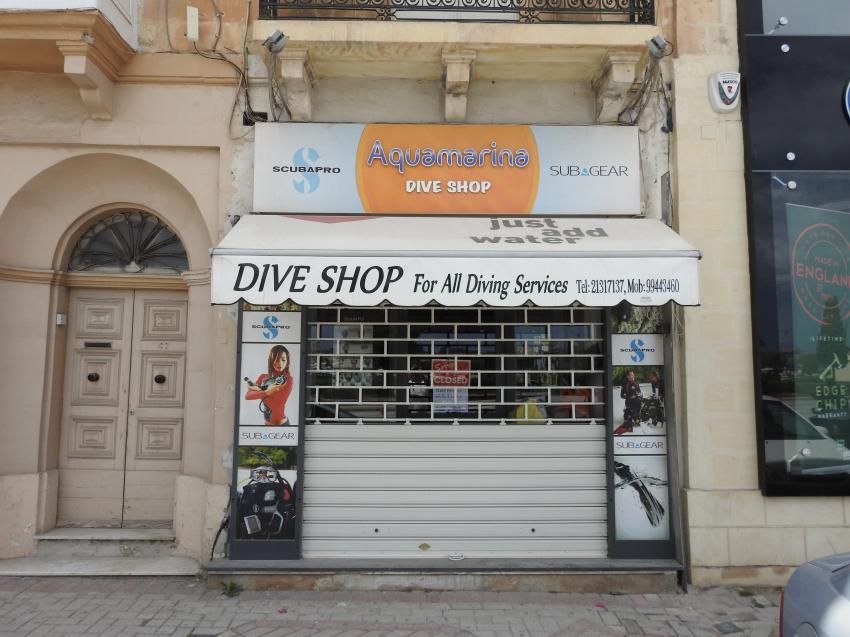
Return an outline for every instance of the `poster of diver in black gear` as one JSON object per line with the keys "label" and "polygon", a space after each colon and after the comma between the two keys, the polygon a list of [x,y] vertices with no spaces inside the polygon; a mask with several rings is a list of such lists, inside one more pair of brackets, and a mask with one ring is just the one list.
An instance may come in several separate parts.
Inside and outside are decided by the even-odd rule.
{"label": "poster of diver in black gear", "polygon": [[611,397],[613,408],[612,428],[614,436],[641,435],[666,435],[666,416],[664,398],[664,375],[662,366],[612,367],[612,378]]}

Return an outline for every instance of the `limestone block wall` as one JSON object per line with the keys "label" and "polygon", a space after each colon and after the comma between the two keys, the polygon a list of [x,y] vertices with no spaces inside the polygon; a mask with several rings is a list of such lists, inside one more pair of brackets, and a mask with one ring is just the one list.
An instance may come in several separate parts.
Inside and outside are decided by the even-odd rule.
{"label": "limestone block wall", "polygon": [[732,0],[691,0],[676,3],[676,54],[673,62],[676,123],[674,154],[677,216],[680,232],[701,249],[701,307],[685,309],[682,339],[685,384],[683,481],[686,536],[690,579],[695,585],[782,585],[797,565],[823,555],[850,550],[850,501],[846,498],[764,498],[759,490],[754,394],[743,139],[740,109],[727,115],[712,112],[708,98],[708,78],[711,73],[738,69],[736,3]]}
{"label": "limestone block wall", "polygon": [[835,553],[850,551],[850,498],[765,498],[756,490],[691,490],[686,493],[690,532],[692,582],[701,585],[723,585],[748,584],[783,585],[795,567],[806,561]]}

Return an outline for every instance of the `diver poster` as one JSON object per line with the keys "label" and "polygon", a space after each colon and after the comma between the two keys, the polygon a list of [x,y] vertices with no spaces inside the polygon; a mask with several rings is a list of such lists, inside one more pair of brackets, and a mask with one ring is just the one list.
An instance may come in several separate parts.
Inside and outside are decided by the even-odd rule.
{"label": "diver poster", "polygon": [[663,367],[654,365],[650,366],[633,366],[612,367],[612,390],[611,397],[613,408],[612,429],[615,437],[634,435],[649,435],[653,436],[666,435],[666,417],[664,401],[664,378]]}
{"label": "diver poster", "polygon": [[670,536],[667,466],[667,422],[664,403],[664,368],[656,365],[612,367],[612,429],[614,453],[614,511],[616,540],[668,540]]}
{"label": "diver poster", "polygon": [[280,311],[284,308],[245,306],[240,316],[241,334],[236,392],[236,430],[232,492],[233,502],[230,531],[232,559],[290,559],[299,557],[299,534],[298,484],[302,434],[300,425],[302,370],[302,313],[298,311]]}
{"label": "diver poster", "polygon": [[296,427],[299,421],[298,380],[300,376],[300,360],[301,348],[300,343],[243,343],[242,348],[239,422],[240,426]]}

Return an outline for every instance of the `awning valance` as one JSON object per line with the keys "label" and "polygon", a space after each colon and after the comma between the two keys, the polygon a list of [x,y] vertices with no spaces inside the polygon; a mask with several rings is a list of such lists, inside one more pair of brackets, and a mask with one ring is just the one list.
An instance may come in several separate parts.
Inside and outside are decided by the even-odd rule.
{"label": "awning valance", "polygon": [[670,301],[683,305],[699,304],[697,266],[700,253],[662,222],[649,219],[536,217],[418,217],[245,215],[213,251],[212,303],[229,304],[242,299],[257,305],[276,305],[288,300],[305,305],[326,305],[336,301],[355,306],[373,306],[385,301],[402,306],[419,306],[434,301],[447,306],[470,306],[482,301],[493,306],[518,306],[530,301],[539,306],[562,306],[577,302],[590,306],[613,306],[625,300],[634,305],[660,305]]}

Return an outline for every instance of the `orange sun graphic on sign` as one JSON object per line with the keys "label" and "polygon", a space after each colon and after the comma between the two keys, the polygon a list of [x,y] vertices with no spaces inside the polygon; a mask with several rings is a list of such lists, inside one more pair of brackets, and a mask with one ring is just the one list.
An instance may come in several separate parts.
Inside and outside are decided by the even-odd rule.
{"label": "orange sun graphic on sign", "polygon": [[540,170],[537,147],[531,128],[527,126],[468,126],[436,125],[432,126],[377,124],[365,126],[359,142],[356,162],[357,184],[362,205],[365,213],[405,214],[530,214],[536,197]]}

